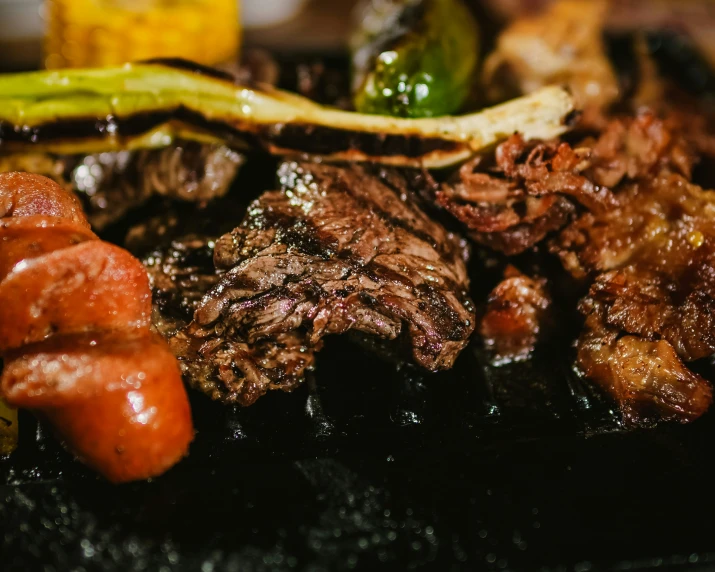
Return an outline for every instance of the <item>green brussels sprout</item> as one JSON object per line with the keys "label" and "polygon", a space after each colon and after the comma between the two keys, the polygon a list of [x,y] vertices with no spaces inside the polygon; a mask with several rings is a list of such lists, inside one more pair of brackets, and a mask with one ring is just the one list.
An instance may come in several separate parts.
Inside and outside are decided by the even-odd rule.
{"label": "green brussels sprout", "polygon": [[459,110],[469,95],[477,70],[479,51],[479,30],[475,19],[462,0],[371,0],[362,10],[359,25],[351,40],[353,71],[353,93],[355,106],[358,112],[411,118],[432,117],[451,114]]}

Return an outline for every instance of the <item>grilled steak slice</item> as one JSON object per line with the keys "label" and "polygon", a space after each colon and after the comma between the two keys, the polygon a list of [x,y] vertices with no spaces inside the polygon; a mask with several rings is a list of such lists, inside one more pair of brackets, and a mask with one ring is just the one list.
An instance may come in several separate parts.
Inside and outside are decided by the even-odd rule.
{"label": "grilled steak slice", "polygon": [[[353,330],[389,340],[402,339],[416,362],[429,370],[449,368],[466,344],[475,324],[473,305],[469,298],[463,243],[425,215],[406,192],[400,193],[393,176],[390,187],[358,165],[343,167],[291,162],[282,164],[279,171],[282,190],[266,192],[248,208],[248,214],[240,226],[217,241],[214,254],[215,267],[225,272],[197,307],[193,322],[180,336],[195,345],[200,342],[207,358],[227,362],[223,366],[235,371],[237,365],[213,354],[212,346],[220,339],[254,348],[271,340],[305,340],[306,351],[317,349],[323,336]],[[236,387],[238,402],[250,404],[262,389]],[[273,387],[266,383],[262,391]]]}
{"label": "grilled steak slice", "polygon": [[166,149],[118,152],[67,158],[66,162],[73,187],[84,200],[85,209],[94,228],[101,229],[118,220],[128,211],[141,205],[154,195],[160,195],[191,202],[203,202],[225,195],[243,162],[242,156],[222,145],[183,142]]}
{"label": "grilled steak slice", "polygon": [[703,378],[687,369],[683,362],[706,357],[715,353],[715,193],[690,184],[680,175],[664,174],[651,180],[628,185],[618,195],[618,208],[600,215],[585,214],[562,232],[556,248],[568,270],[577,277],[595,276],[595,280],[579,308],[588,318],[578,346],[578,362],[583,371],[608,391],[620,402],[627,419],[637,421],[660,418],[684,420],[695,419],[707,409],[712,399],[712,388]]}
{"label": "grilled steak slice", "polygon": [[306,370],[313,367],[315,347],[307,345],[304,333],[292,332],[277,335],[251,344],[216,330],[209,340],[187,336],[183,330],[191,321],[194,312],[201,299],[220,278],[214,267],[213,256],[214,244],[237,209],[226,201],[220,201],[197,217],[192,213],[182,216],[174,212],[147,221],[133,228],[127,238],[127,248],[140,255],[149,274],[153,288],[153,312],[152,321],[157,331],[167,338],[181,365],[185,378],[191,386],[216,399],[228,402],[252,403],[268,388],[289,390],[302,383]]}

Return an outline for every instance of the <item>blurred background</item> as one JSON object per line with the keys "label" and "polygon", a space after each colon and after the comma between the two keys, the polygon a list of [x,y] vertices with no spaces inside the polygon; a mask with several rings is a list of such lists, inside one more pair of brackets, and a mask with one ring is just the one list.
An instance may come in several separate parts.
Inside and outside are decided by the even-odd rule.
{"label": "blurred background", "polygon": [[322,51],[339,49],[343,44],[349,25],[349,14],[355,4],[354,0],[212,0],[0,0],[0,68],[6,70],[21,70],[77,64],[113,63],[111,58],[139,59],[143,57],[177,55],[213,64],[218,63],[237,51],[241,39],[247,45],[275,50]]}
{"label": "blurred background", "polygon": [[[340,51],[345,45],[356,0],[190,0],[0,0],[0,70],[21,70],[49,67],[107,64],[156,56],[184,56],[210,65],[237,59],[240,45],[291,54]],[[613,0],[608,22],[611,28],[648,27],[668,27],[692,36],[711,60],[715,49],[715,2],[707,0]],[[506,20],[517,14],[538,9],[549,0],[469,0],[479,10],[487,10],[493,20]]]}

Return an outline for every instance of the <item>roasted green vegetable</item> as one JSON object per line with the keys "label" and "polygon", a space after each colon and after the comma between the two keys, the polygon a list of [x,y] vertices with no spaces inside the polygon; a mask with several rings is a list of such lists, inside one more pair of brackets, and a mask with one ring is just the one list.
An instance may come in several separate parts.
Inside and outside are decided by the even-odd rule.
{"label": "roasted green vegetable", "polygon": [[566,131],[573,115],[573,102],[568,92],[558,87],[550,87],[521,98],[470,115],[432,119],[404,119],[347,112],[321,106],[299,96],[268,88],[261,89],[236,85],[231,77],[186,63],[173,61],[128,65],[113,68],[35,72],[0,76],[0,152],[44,151],[67,154],[168,146],[176,137],[204,141],[221,141],[238,148],[252,147],[283,155],[309,154],[331,160],[369,160],[388,164],[439,167],[456,163],[518,131],[527,139],[552,138]]}
{"label": "roasted green vegetable", "polygon": [[370,0],[360,14],[360,23],[351,43],[353,58],[353,88],[355,108],[360,112],[413,118],[442,116],[457,112],[468,97],[477,73],[479,45],[479,31],[476,21],[462,0]]}

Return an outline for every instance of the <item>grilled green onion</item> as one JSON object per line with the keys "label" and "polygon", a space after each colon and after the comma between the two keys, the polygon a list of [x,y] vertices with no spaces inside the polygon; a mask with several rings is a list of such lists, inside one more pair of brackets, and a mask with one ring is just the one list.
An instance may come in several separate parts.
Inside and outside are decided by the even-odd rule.
{"label": "grilled green onion", "polygon": [[237,148],[259,148],[278,155],[308,154],[331,160],[367,160],[388,164],[421,166],[435,168],[457,163],[519,131],[527,139],[553,138],[566,131],[574,110],[571,95],[561,87],[548,87],[524,97],[469,115],[423,119],[407,119],[347,112],[319,105],[305,98],[275,89],[241,86],[213,71],[182,62],[151,62],[111,68],[31,72],[0,76],[0,152],[44,151],[59,153],[90,153],[123,149],[167,147],[177,137],[206,141],[222,141]]}

